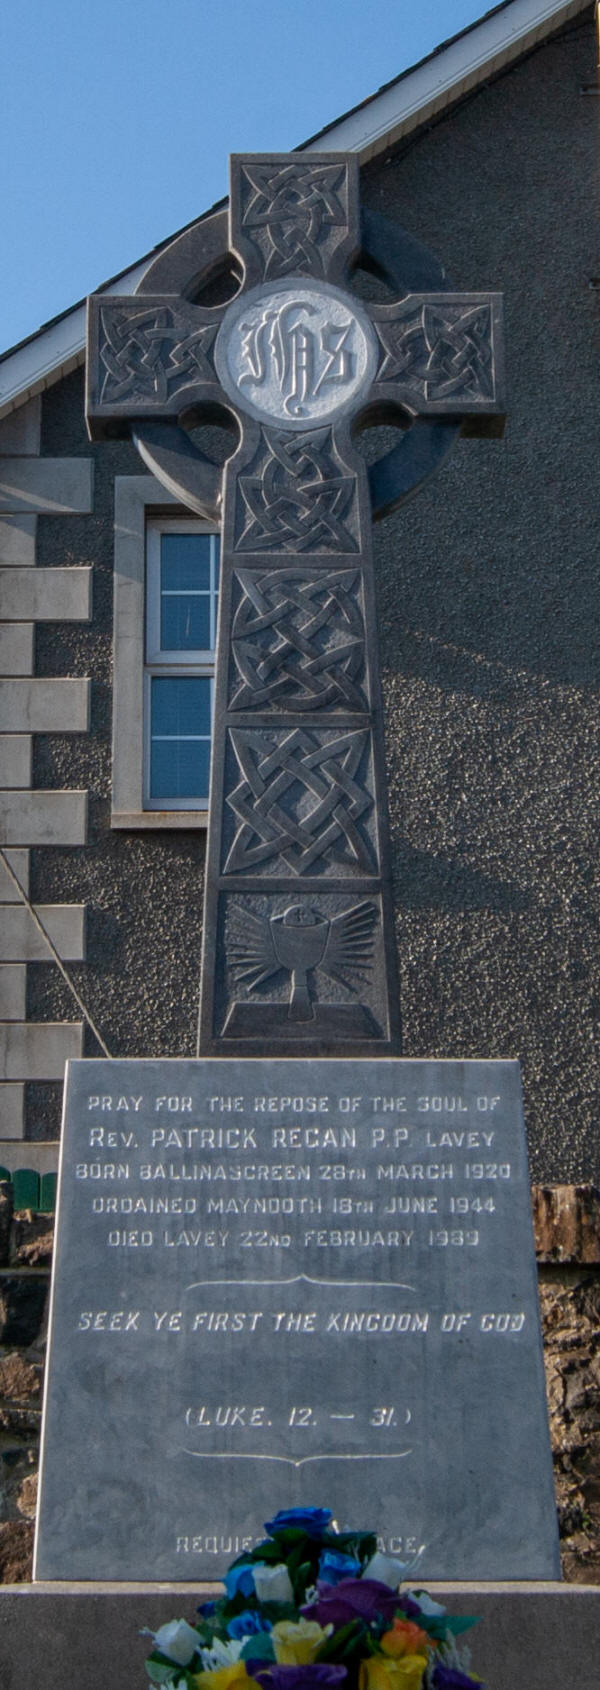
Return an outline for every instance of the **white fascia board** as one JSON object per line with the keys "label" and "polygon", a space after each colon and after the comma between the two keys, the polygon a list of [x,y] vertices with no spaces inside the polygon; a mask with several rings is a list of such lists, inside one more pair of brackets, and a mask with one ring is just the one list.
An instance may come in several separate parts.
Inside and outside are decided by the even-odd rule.
{"label": "white fascia board", "polygon": [[[85,346],[86,306],[82,303],[25,343],[0,365],[0,420],[12,410],[66,375],[83,362]],[[152,259],[151,255],[102,290],[109,294],[131,294],[145,273]]]}
{"label": "white fascia board", "polygon": [[353,112],[342,118],[308,144],[306,151],[358,151],[365,162],[421,125],[483,81],[534,47],[548,34],[560,28],[573,17],[588,7],[590,0],[513,0],[513,5],[486,18]]}
{"label": "white fascia board", "polygon": [[[309,152],[356,151],[364,163],[436,115],[587,8],[591,0],[513,0],[510,5],[486,17],[348,115],[344,116],[300,149]],[[0,362],[0,418],[83,363],[85,343],[85,305],[80,305]],[[131,294],[155,256],[151,253],[103,290],[110,294]]]}

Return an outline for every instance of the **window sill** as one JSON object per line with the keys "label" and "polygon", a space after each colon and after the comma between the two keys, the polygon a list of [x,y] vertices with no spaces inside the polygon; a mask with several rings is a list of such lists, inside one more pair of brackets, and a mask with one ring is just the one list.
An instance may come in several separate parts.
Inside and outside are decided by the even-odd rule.
{"label": "window sill", "polygon": [[142,830],[153,829],[177,829],[181,830],[198,829],[206,830],[208,823],[208,810],[165,810],[149,810],[134,812],[111,812],[111,828],[116,829]]}

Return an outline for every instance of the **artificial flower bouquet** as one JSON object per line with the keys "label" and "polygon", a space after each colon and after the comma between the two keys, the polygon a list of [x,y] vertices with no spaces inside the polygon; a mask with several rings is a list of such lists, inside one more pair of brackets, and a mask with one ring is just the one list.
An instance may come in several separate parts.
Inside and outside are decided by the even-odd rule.
{"label": "artificial flower bouquet", "polygon": [[280,1512],[264,1526],[268,1538],[233,1562],[224,1577],[225,1595],[200,1606],[195,1626],[176,1619],[153,1633],[154,1647],[146,1665],[151,1682],[171,1690],[337,1690],[474,1690],[482,1681],[468,1671],[467,1651],[458,1649],[456,1638],[476,1622],[472,1618],[451,1616],[423,1590],[400,1591],[399,1584],[410,1567],[379,1551],[375,1534],[363,1531],[337,1532],[329,1509],[298,1508]]}

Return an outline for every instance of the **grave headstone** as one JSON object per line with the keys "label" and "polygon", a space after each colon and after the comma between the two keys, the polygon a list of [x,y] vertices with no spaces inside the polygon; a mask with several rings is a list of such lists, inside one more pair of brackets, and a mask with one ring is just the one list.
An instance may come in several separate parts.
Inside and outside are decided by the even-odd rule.
{"label": "grave headstone", "polygon": [[174,1062],[79,1062],[70,1065],[66,1103],[36,1566],[37,1579],[196,1579],[218,1577],[233,1554],[252,1543],[276,1508],[326,1499],[341,1524],[375,1521],[388,1550],[410,1561],[423,1544],[418,1576],[463,1579],[555,1578],[559,1570],[518,1066],[515,1062],[233,1060]]}
{"label": "grave headstone", "polygon": [[[342,1525],[375,1520],[387,1548],[431,1578],[553,1578],[558,1562],[518,1064],[393,1060],[399,1034],[370,517],[393,507],[442,459],[458,430],[497,433],[502,428],[500,303],[497,295],[453,295],[438,264],[412,241],[358,211],[358,160],[336,154],[241,157],[233,160],[228,238],[222,216],[184,232],[150,267],[135,297],[90,301],[88,424],[94,438],[130,429],[145,463],[190,509],[222,517],[222,562],[198,1061],[71,1064],[66,1101],[36,1564],[37,1578],[165,1580],[216,1577],[277,1507],[326,1498]],[[240,442],[221,479],[185,428],[217,410],[236,422]],[[354,426],[384,419],[401,428],[399,443],[369,474],[352,441]],[[352,269],[361,260],[392,283],[396,298],[369,306],[351,292]],[[202,305],[202,283],[214,278],[230,250],[242,280],[234,300]]]}

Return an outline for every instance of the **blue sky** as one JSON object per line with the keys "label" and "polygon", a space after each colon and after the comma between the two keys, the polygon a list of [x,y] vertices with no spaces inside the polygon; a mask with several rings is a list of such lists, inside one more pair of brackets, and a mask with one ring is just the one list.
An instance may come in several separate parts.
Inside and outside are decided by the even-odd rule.
{"label": "blue sky", "polygon": [[0,25],[3,92],[0,107],[0,153],[3,163],[3,255],[0,276],[0,351],[15,344],[200,213],[227,191],[228,152],[290,150],[491,8],[484,0],[4,0]]}

